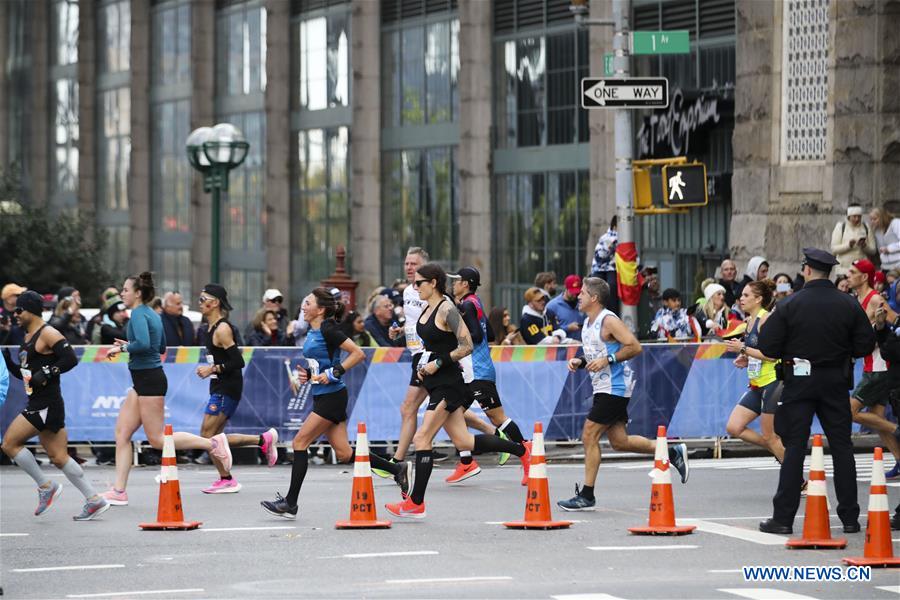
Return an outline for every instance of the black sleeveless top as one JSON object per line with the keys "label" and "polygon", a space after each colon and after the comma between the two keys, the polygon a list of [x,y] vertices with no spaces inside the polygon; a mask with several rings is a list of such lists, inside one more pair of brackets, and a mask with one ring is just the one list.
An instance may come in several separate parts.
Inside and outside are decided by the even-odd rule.
{"label": "black sleeveless top", "polygon": [[[52,366],[58,360],[54,354],[43,354],[36,351],[36,344],[42,331],[47,325],[43,325],[29,340],[24,341],[20,347],[19,354],[20,365],[23,371],[27,370],[32,374],[46,366]],[[45,386],[41,388],[31,388],[26,383],[26,391],[30,388],[31,392],[28,396],[28,410],[41,410],[48,407],[54,401],[61,400],[60,377],[55,377]],[[23,372],[23,380],[26,374]]]}
{"label": "black sleeveless top", "polygon": [[[242,369],[230,373],[210,376],[210,383],[209,388],[210,394],[219,394],[227,396],[236,401],[240,401],[242,395],[243,383]],[[206,336],[207,363],[212,356],[212,364],[224,364],[227,359],[226,349],[214,346],[214,331],[223,323],[228,325],[232,330],[233,340],[237,341],[237,333],[234,326],[225,319],[219,319]]]}
{"label": "black sleeveless top", "polygon": [[[434,308],[425,322],[417,321],[416,333],[422,340],[426,351],[430,353],[429,362],[434,360],[435,355],[447,355],[458,347],[458,342],[455,332],[443,331],[436,326],[435,320],[437,311],[446,298]],[[423,383],[427,389],[433,389],[440,385],[463,383],[462,372],[458,363],[450,361],[449,363],[443,364],[435,374],[425,377]]]}

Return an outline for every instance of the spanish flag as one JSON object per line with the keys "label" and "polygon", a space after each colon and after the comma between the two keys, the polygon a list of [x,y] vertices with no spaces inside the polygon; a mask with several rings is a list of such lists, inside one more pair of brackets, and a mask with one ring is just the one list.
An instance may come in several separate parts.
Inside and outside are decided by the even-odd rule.
{"label": "spanish flag", "polygon": [[643,279],[637,269],[637,254],[635,242],[619,242],[616,249],[615,262],[619,297],[624,305],[636,306],[639,301]]}

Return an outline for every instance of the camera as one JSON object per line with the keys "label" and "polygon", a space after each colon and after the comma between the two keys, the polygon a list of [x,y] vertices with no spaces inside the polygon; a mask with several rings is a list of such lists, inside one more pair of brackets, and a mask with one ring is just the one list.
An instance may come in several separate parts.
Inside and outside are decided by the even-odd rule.
{"label": "camera", "polygon": [[394,314],[395,320],[401,328],[405,325],[406,319],[403,310],[402,306],[394,306]]}
{"label": "camera", "polygon": [[8,326],[10,323],[10,318],[8,315],[4,314],[0,314],[0,325],[4,326]]}

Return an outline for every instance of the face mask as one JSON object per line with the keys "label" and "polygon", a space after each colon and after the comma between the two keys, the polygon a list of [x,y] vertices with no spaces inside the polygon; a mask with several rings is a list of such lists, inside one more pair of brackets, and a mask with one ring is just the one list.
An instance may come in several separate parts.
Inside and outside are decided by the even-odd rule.
{"label": "face mask", "polygon": [[781,293],[785,293],[790,291],[792,286],[788,283],[779,283],[777,284],[776,285],[776,292]]}

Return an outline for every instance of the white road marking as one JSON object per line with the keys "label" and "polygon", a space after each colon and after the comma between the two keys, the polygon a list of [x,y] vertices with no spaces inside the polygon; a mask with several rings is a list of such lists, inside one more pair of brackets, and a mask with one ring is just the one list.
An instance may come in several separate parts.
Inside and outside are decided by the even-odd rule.
{"label": "white road marking", "polygon": [[900,585],[896,586],[876,586],[876,589],[882,590],[888,592],[897,593],[895,594],[900,594]]}
{"label": "white road marking", "polygon": [[[491,525],[501,525],[509,521],[488,521],[483,523]],[[572,523],[580,523],[589,522],[583,520],[565,519],[566,520]],[[566,514],[564,511],[563,516]]]}
{"label": "white road marking", "polygon": [[586,548],[595,551],[620,551],[643,550],[674,550],[695,549],[700,546],[695,545],[661,545],[657,546],[590,546]]}
{"label": "white road marking", "polygon": [[242,531],[276,530],[298,529],[296,526],[259,526],[257,527],[239,527],[217,528],[200,528],[199,531],[206,532],[219,532]]}
{"label": "white road marking", "polygon": [[393,579],[385,580],[385,583],[392,584],[416,584],[439,583],[477,582],[486,581],[508,581],[514,579],[509,576],[483,576],[481,577],[469,577],[447,578],[404,579]]}
{"label": "white road marking", "polygon": [[749,529],[701,520],[693,519],[680,519],[679,521],[684,524],[692,524],[696,525],[700,531],[716,534],[764,545],[783,546],[787,538],[773,534],[766,533]]}
{"label": "white road marking", "polygon": [[434,555],[439,555],[438,551],[425,550],[421,551],[402,551],[390,552],[368,553],[346,554],[334,556],[330,556],[318,557],[323,559],[332,558],[349,558],[353,559],[362,558],[389,557],[417,556]]}
{"label": "white road marking", "polygon": [[771,588],[728,588],[724,589],[718,589],[717,591],[728,593],[754,600],[815,600],[813,597]]}
{"label": "white road marking", "polygon": [[124,591],[122,592],[97,593],[91,594],[74,594],[65,596],[68,598],[92,598],[141,595],[164,594],[197,593],[206,591],[202,588],[186,588],[184,589],[154,590]]}
{"label": "white road marking", "polygon": [[679,518],[678,521],[685,520],[697,521],[700,520],[712,521],[721,520],[764,520],[770,518],[770,515],[766,515],[762,516],[744,516],[740,517],[734,516],[710,517],[695,517]]}
{"label": "white road marking", "polygon": [[618,597],[603,593],[588,593],[585,594],[555,595],[550,597],[554,600],[624,600]]}
{"label": "white road marking", "polygon": [[31,572],[67,571],[88,570],[125,568],[125,564],[107,564],[105,565],[78,565],[54,567],[28,568],[18,569],[12,569],[12,572],[24,573]]}
{"label": "white road marking", "polygon": [[27,533],[0,533],[0,537],[21,537],[28,536],[31,534]]}

